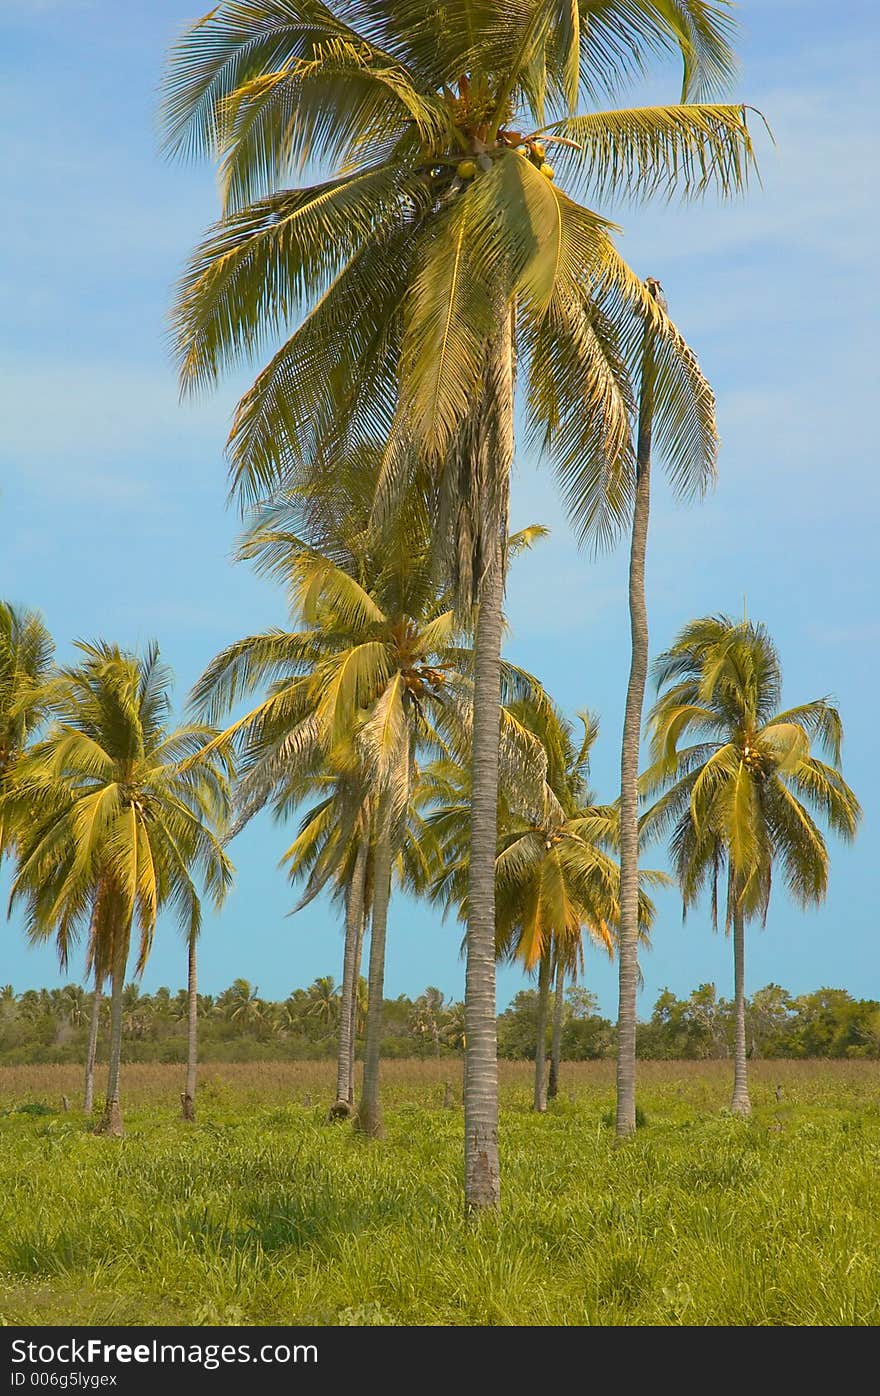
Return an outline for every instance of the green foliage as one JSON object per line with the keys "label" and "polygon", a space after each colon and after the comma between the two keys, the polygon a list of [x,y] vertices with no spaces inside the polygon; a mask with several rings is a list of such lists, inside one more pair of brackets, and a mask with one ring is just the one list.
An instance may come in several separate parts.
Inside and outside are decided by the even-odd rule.
{"label": "green foliage", "polygon": [[[260,996],[259,987],[240,977],[218,995],[198,995],[199,1055],[202,1061],[318,1060],[335,1056],[338,1042],[339,990],[330,976],[320,976],[306,988],[295,988],[285,1000],[274,1002]],[[0,1064],[80,1062],[84,1059],[89,1030],[91,995],[72,983],[61,990],[28,990],[16,996],[9,987],[0,990]],[[453,1055],[461,1050],[463,1035],[463,1008],[430,986],[415,999],[403,995],[383,1003],[383,1055],[398,1058]],[[183,1062],[187,1051],[187,997],[185,989],[173,994],[164,986],[152,994],[143,993],[135,982],[123,990],[122,1059],[128,1062]],[[100,1061],[105,1053],[109,1028],[110,1004],[107,998],[102,1001],[98,1047]],[[366,981],[362,980],[356,1044],[362,1046]]]}
{"label": "green foliage", "polygon": [[[340,468],[296,492],[288,492],[255,513],[239,553],[286,587],[293,628],[249,636],[218,654],[196,686],[192,702],[214,719],[224,718],[239,699],[261,697],[223,734],[241,750],[242,777],[237,790],[235,832],[267,804],[280,819],[300,809],[301,828],[282,859],[289,876],[306,884],[299,908],[331,882],[342,900],[363,838],[379,839],[380,802],[397,852],[403,847],[399,876],[414,885],[420,881],[419,854],[403,836],[418,757],[436,751],[451,723],[461,729],[469,691],[460,670],[470,656],[431,557],[431,518],[427,499],[415,488],[384,523],[376,518],[373,506],[383,458],[376,444],[365,446]],[[373,888],[369,867],[367,911]]]}
{"label": "green foliage", "polygon": [[668,990],[663,991],[657,1001],[650,1022],[637,1027],[637,1053],[643,1056],[698,1059],[727,1057],[731,1054],[733,1038],[733,1004],[717,997],[715,984],[702,984],[685,1000],[680,1000]]}
{"label": "green foliage", "polygon": [[[711,890],[713,917],[717,924],[720,873],[728,868],[728,893],[724,922],[729,930],[736,912],[746,918],[767,916],[773,871],[780,873],[789,892],[803,906],[821,903],[827,891],[829,857],[826,841],[814,814],[842,839],[853,839],[861,817],[860,804],[839,770],[843,725],[836,706],[826,697],[780,711],[782,676],[779,656],[764,625],[708,615],[685,626],[670,649],[657,658],[654,669],[659,695],[649,717],[652,765],[640,780],[644,791],[659,796],[641,821],[648,836],[668,833],[672,859],[686,909],[694,904],[706,886]],[[827,763],[816,756],[814,748],[825,751]]]}
{"label": "green foliage", "polygon": [[[755,159],[744,106],[699,103],[725,87],[735,71],[730,17],[702,0],[607,1],[587,13],[569,5],[397,4],[351,9],[312,1],[295,9],[263,0],[247,6],[220,4],[179,39],[167,68],[163,117],[169,152],[204,156],[220,164],[225,214],[194,254],[180,286],[174,323],[182,380],[187,387],[211,383],[231,362],[282,342],[238,407],[230,441],[233,487],[251,501],[319,470],[364,439],[391,439],[388,472],[406,471],[410,444],[438,466],[455,458],[463,470],[441,468],[438,542],[453,554],[472,543],[471,565],[479,576],[485,529],[505,516],[506,480],[476,479],[487,429],[474,408],[488,396],[487,354],[500,316],[516,305],[516,345],[529,426],[554,459],[576,526],[587,536],[611,537],[623,525],[632,496],[631,385],[648,321],[656,346],[655,437],[676,489],[699,493],[713,476],[716,447],[713,394],[679,333],[615,249],[612,224],[541,174],[537,146],[553,143],[572,191],[592,196],[735,193],[744,188]],[[676,55],[684,69],[682,104],[577,115],[582,102],[613,96],[657,54]],[[297,189],[290,184],[320,169],[322,182]],[[468,540],[460,539],[461,517],[468,516]],[[472,574],[461,595],[475,593]]]}
{"label": "green foliage", "polygon": [[[648,1117],[642,1106],[637,1103],[635,1107],[635,1122],[637,1129],[642,1129],[648,1124]],[[616,1124],[616,1110],[613,1108],[609,1108],[602,1113],[601,1120],[603,1125],[607,1128],[614,1128]]]}
{"label": "green foliage", "polygon": [[[612,954],[619,911],[619,867],[613,856],[618,840],[618,817],[614,807],[595,804],[588,782],[590,752],[598,734],[598,717],[586,711],[578,714],[584,732],[579,736],[537,680],[507,665],[504,680],[511,691],[501,711],[501,754],[495,899],[497,955],[533,971],[541,961],[561,963],[573,974],[582,966],[585,942]],[[426,827],[435,840],[437,868],[430,897],[466,918],[470,849],[470,780],[466,766],[448,759],[434,762],[423,770],[416,803],[427,812]],[[642,886],[638,908],[644,941],[653,918],[655,906]],[[664,874],[642,870],[642,884],[666,881]]]}
{"label": "green foliage", "polygon": [[[534,990],[523,990],[516,994],[511,1004],[498,1018],[498,1053],[502,1059],[534,1059],[537,1033],[538,1005],[538,993]],[[573,1013],[570,1001],[572,991],[572,987],[568,991],[569,1003],[563,1018],[562,1051],[563,1059],[571,1061],[589,1060],[609,1055],[613,1045],[613,1028],[610,1022],[590,1009],[586,1012]],[[550,1046],[552,1023],[546,1024],[546,1047]]]}
{"label": "green foliage", "polygon": [[[795,998],[777,984],[769,984],[745,1001],[747,1054],[753,1058],[843,1058],[880,1057],[880,1002],[854,999],[846,990],[825,988]],[[659,996],[649,1021],[639,1025],[637,1032],[637,1053],[645,1058],[684,1059],[728,1058],[732,1053],[734,1037],[734,1003],[717,996],[715,984],[703,984],[686,999],[679,999],[667,989]]]}
{"label": "green foliage", "polygon": [[215,731],[198,724],[170,727],[170,676],[154,643],[140,657],[105,643],[78,643],[79,663],[51,672],[38,694],[51,726],[17,760],[0,793],[0,817],[16,843],[16,865],[10,904],[24,904],[28,934],[34,942],[54,937],[62,966],[78,936],[87,931],[87,959],[100,981],[113,967],[124,972],[133,925],[139,932],[138,971],[146,964],[159,911],[165,906],[175,913],[186,937],[198,935],[202,909],[195,875],[218,908],[232,879],[232,866],[218,841],[228,816],[232,767],[228,753],[203,754]]}
{"label": "green foliage", "polygon": [[[328,975],[274,1003],[261,997],[258,988],[242,978],[216,996],[199,995],[199,1056],[205,1062],[307,1061],[331,1058],[336,1052],[339,992]],[[747,1043],[751,1058],[880,1059],[880,1002],[855,999],[844,990],[826,988],[797,997],[771,983],[746,1002]],[[90,996],[76,984],[60,990],[29,990],[17,996],[0,988],[0,1065],[81,1062],[85,1054]],[[650,1018],[638,1025],[637,1047],[640,1058],[666,1060],[721,1060],[730,1056],[733,1039],[732,1002],[718,997],[714,984],[703,984],[684,1000],[665,990],[659,995]],[[384,1000],[382,1054],[389,1058],[456,1057],[463,1044],[463,1007],[429,986],[421,995]],[[149,995],[131,983],[125,988],[123,1018],[123,1060],[130,1062],[183,1062],[186,1057],[186,994],[162,988]],[[563,1018],[562,1056],[565,1061],[586,1061],[614,1056],[614,1025],[598,1013],[594,995],[580,985],[568,987]],[[533,1060],[536,1045],[537,991],[525,988],[498,1017],[498,1052],[503,1060]],[[102,1003],[99,1060],[104,1056],[109,1019],[109,1000]],[[364,1012],[360,1013],[357,1039],[358,1053],[362,1046]]]}
{"label": "green foliage", "polygon": [[[6,601],[0,603],[0,795],[8,786],[11,774],[28,741],[39,728],[47,715],[45,682],[49,674],[54,645],[39,613],[16,608]],[[10,836],[0,809],[0,857]]]}

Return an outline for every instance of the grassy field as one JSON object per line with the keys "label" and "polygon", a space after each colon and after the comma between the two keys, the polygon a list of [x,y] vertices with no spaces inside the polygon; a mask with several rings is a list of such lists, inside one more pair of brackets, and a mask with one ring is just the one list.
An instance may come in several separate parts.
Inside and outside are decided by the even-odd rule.
{"label": "grassy field", "polygon": [[441,1108],[444,1080],[451,1076],[460,1101],[455,1063],[390,1063],[385,1072],[386,1140],[376,1145],[357,1139],[347,1126],[324,1124],[333,1071],[329,1063],[206,1066],[196,1127],[175,1118],[181,1068],[145,1065],[125,1068],[127,1138],[120,1143],[93,1136],[81,1115],[60,1113],[60,1096],[79,1097],[80,1071],[62,1066],[0,1069],[0,1315],[6,1324],[106,1323],[478,1324],[876,1324],[880,1319],[880,1070],[871,1063],[757,1063],[753,1069],[754,1118],[745,1124],[724,1114],[730,1072],[727,1064],[642,1063],[640,1099],[646,1122],[633,1142],[615,1149],[612,1129],[613,1063],[566,1065],[562,1097],[543,1119],[530,1113],[529,1065],[502,1065],[502,1215],[467,1223],[460,1212],[462,1110]]}

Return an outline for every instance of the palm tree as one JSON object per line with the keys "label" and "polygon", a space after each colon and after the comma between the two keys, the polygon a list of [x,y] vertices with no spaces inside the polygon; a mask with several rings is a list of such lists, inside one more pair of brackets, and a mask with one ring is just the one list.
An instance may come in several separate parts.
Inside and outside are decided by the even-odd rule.
{"label": "palm tree", "polygon": [[[344,928],[343,977],[340,992],[336,1098],[330,1110],[331,1118],[348,1118],[352,1113],[354,1090],[354,1058],[357,986],[359,982],[364,934],[372,903],[372,862],[370,842],[372,803],[364,794],[368,779],[352,747],[347,748],[345,760],[338,751],[333,770],[322,769],[310,784],[320,797],[302,819],[298,836],[282,859],[292,880],[308,877],[307,889],[294,910],[300,910],[332,879],[334,900],[344,904]],[[295,795],[303,797],[306,790],[306,781],[297,778]],[[351,819],[352,801],[359,806]]]}
{"label": "palm tree", "polygon": [[[618,815],[614,808],[595,805],[588,785],[589,755],[598,733],[598,720],[592,713],[579,714],[584,730],[580,745],[574,739],[574,729],[550,700],[536,689],[531,697],[506,704],[503,715],[540,744],[546,771],[537,796],[528,804],[522,797],[529,790],[512,767],[502,785],[498,819],[499,833],[496,866],[496,952],[498,957],[521,963],[527,973],[538,972],[538,1007],[534,1107],[539,1112],[546,1110],[546,1035],[551,981],[555,972],[558,984],[582,967],[584,937],[613,955],[619,916],[619,868],[612,855],[618,840]],[[468,783],[466,771],[446,761],[426,771],[424,801],[437,805],[427,821],[440,846],[443,869],[434,886],[434,897],[465,912],[467,887],[468,837]],[[645,935],[653,916],[653,905],[643,891],[639,898],[640,929]],[[662,874],[643,872],[643,881],[662,881]]]}
{"label": "palm tree", "polygon": [[94,1102],[94,1079],[103,995],[103,983],[99,981],[96,971],[91,1003],[90,1021],[85,1066],[83,1100],[83,1112],[88,1115],[92,1113]]}
{"label": "palm tree", "polygon": [[[372,904],[371,834],[374,816],[371,780],[355,742],[348,741],[336,747],[310,780],[295,769],[283,776],[285,806],[290,807],[313,789],[322,797],[303,819],[299,837],[283,859],[292,881],[308,873],[308,886],[296,910],[308,904],[333,876],[335,898],[344,904],[345,929],[339,1026],[336,1099],[331,1109],[331,1118],[347,1118],[353,1112],[356,1002],[365,929]],[[379,455],[366,444],[331,475],[321,476],[257,514],[241,552],[269,570],[285,569],[292,549],[317,548],[368,590],[378,562],[385,550],[377,545],[373,508]]]}
{"label": "palm tree", "polygon": [[35,990],[25,990],[18,996],[17,1009],[20,1016],[26,1020],[33,1021],[42,1013],[42,1005],[40,994]]}
{"label": "palm tree", "polygon": [[259,994],[258,986],[241,977],[237,977],[229,988],[220,997],[218,1004],[220,1010],[228,1019],[246,1030],[259,1024],[264,1017],[265,1005]]}
{"label": "palm tree", "polygon": [[338,750],[310,783],[298,777],[288,789],[288,799],[303,798],[308,787],[320,796],[302,818],[297,838],[284,855],[283,862],[292,881],[307,878],[306,889],[293,911],[305,906],[330,882],[333,887],[333,900],[344,907],[343,976],[339,999],[336,1098],[329,1111],[332,1119],[349,1118],[354,1110],[354,1058],[356,1027],[356,1000],[361,967],[364,934],[372,907],[372,871],[371,832],[373,821],[373,804],[366,791],[369,778],[352,744],[342,753]]}
{"label": "palm tree", "polygon": [[363,945],[369,907],[372,897],[369,870],[369,842],[362,835],[358,842],[354,868],[346,886],[346,918],[345,943],[340,1011],[340,1029],[337,1068],[336,1113],[342,1112],[346,1117],[352,1113],[354,1103],[355,1055],[358,1030],[361,987],[364,983],[361,973]]}
{"label": "palm tree", "polygon": [[189,937],[198,933],[202,911],[192,872],[197,871],[215,905],[220,906],[233,871],[218,841],[229,809],[229,755],[202,755],[214,731],[201,725],[169,727],[169,674],[153,644],[141,659],[104,643],[80,644],[81,664],[59,670],[48,686],[48,700],[54,720],[46,735],[17,763],[14,781],[0,803],[16,841],[17,864],[10,903],[25,902],[29,937],[39,941],[54,935],[63,966],[78,932],[88,927],[88,961],[98,984],[109,975],[112,987],[107,1098],[103,1130],[119,1136],[122,1132],[119,1084],[125,975],[133,929],[138,931],[137,973],[148,959],[159,910],[173,907]]}
{"label": "palm tree", "polygon": [[[466,1200],[476,1208],[498,1202],[494,957],[494,906],[504,542],[514,439],[514,362],[527,380],[530,423],[553,455],[578,529],[607,532],[622,521],[631,489],[630,380],[646,323],[653,329],[657,370],[654,411],[675,451],[674,469],[688,476],[711,434],[712,402],[694,362],[682,354],[662,312],[617,254],[609,222],[558,190],[544,148],[553,143],[573,184],[603,196],[740,189],[753,157],[743,107],[689,101],[723,85],[733,69],[728,16],[706,0],[585,0],[500,7],[456,0],[441,7],[404,0],[362,0],[354,9],[310,0],[261,0],[244,7],[228,0],[185,34],[172,55],[166,82],[164,117],[169,151],[208,154],[221,164],[225,215],[195,254],[181,286],[175,319],[183,383],[211,383],[228,363],[308,312],[239,404],[230,440],[234,489],[251,498],[313,473],[365,435],[390,437],[386,476],[392,484],[418,459],[435,468],[442,501],[437,517],[437,546],[448,562],[461,614],[477,602],[467,986]],[[674,106],[575,115],[581,99],[613,93],[657,49],[684,57],[684,101]],[[341,171],[309,189],[284,187],[307,164]]]}
{"label": "palm tree", "polygon": [[66,984],[62,990],[58,991],[58,1005],[62,1014],[73,1027],[80,1027],[85,1019],[85,995],[81,986],[77,984]]}
{"label": "palm tree", "polygon": [[565,989],[566,967],[564,958],[557,957],[552,1017],[551,1050],[550,1065],[546,1097],[548,1102],[556,1098],[558,1094],[561,1065],[562,1039],[565,1009]]}
{"label": "palm tree", "polygon": [[[645,581],[645,565],[650,503],[650,480],[653,419],[654,359],[651,326],[646,323],[641,365],[635,487],[632,511],[628,593],[631,643],[631,655],[621,747],[620,827],[621,831],[621,921],[620,926],[616,1130],[618,1138],[632,1134],[636,1127],[635,1097],[638,958],[636,901],[638,885],[638,789],[639,755],[645,687],[647,679],[649,642]],[[658,298],[659,284],[652,280],[645,282],[651,294]]]}
{"label": "palm tree", "polygon": [[[833,832],[848,840],[854,836],[862,810],[840,772],[841,720],[837,709],[827,697],[780,711],[781,673],[778,655],[764,626],[749,621],[737,623],[724,615],[694,620],[682,630],[672,647],[659,657],[654,670],[659,696],[649,716],[653,765],[643,778],[645,791],[663,792],[643,820],[647,832],[670,831],[670,850],[686,910],[695,903],[706,884],[710,885],[713,925],[718,923],[719,880],[727,870],[725,924],[734,937],[735,1029],[733,1112],[750,1114],[747,1080],[744,975],[744,929],[750,918],[767,918],[773,868],[780,867],[789,891],[803,906],[821,903],[827,891],[829,857],[826,841],[812,814],[818,814]],[[830,757],[827,764],[813,754],[814,743]]]}
{"label": "palm tree", "polygon": [[500,825],[496,878],[497,952],[504,958],[521,962],[527,972],[538,971],[538,1008],[533,1109],[542,1113],[547,1109],[546,1038],[551,978],[576,970],[582,964],[584,935],[613,955],[612,927],[617,919],[619,870],[605,850],[613,840],[615,825],[614,812],[593,806],[587,784],[590,751],[599,731],[595,715],[582,713],[583,740],[578,750],[570,724],[550,705],[537,713],[522,704],[517,715],[537,735],[547,755],[547,776],[540,806],[532,811],[510,809]]}
{"label": "palm tree", "polygon": [[[237,739],[243,750],[237,828],[270,801],[277,815],[285,815],[307,794],[323,787],[323,801],[305,817],[300,835],[282,859],[294,877],[309,871],[303,905],[333,878],[348,892],[347,987],[351,995],[358,971],[356,951],[367,904],[371,915],[369,991],[359,1129],[372,1136],[381,1131],[378,1091],[387,920],[393,868],[408,817],[415,756],[419,749],[437,749],[440,728],[457,721],[467,694],[457,666],[467,653],[457,645],[461,631],[447,594],[438,585],[430,551],[431,523],[427,500],[416,492],[384,527],[370,527],[370,505],[381,460],[376,449],[363,448],[361,468],[334,476],[332,496],[286,496],[258,516],[240,551],[263,571],[285,581],[292,610],[305,626],[297,632],[274,631],[245,638],[217,656],[195,688],[194,700],[214,721],[238,699],[268,682],[269,694],[227,730],[222,739]],[[354,877],[365,878],[369,867],[370,901],[354,888]],[[364,497],[364,480],[373,484]]]}
{"label": "palm tree", "polygon": [[[4,787],[8,775],[23,752],[29,739],[45,719],[45,683],[49,674],[55,646],[39,613],[16,608],[7,602],[0,602],[0,792]],[[4,825],[0,821],[0,857],[4,850]]]}
{"label": "palm tree", "polygon": [[141,1000],[140,986],[136,983],[129,983],[123,988],[121,1013],[123,1034],[133,1038],[138,1038],[143,1035],[144,1027],[144,1004]]}
{"label": "palm tree", "polygon": [[195,1121],[195,1095],[197,1083],[198,1048],[198,988],[197,965],[197,933],[191,930],[187,936],[187,1062],[185,1086],[181,1101],[181,1113],[184,1120],[191,1123]]}
{"label": "palm tree", "polygon": [[[628,588],[631,646],[631,655],[621,747],[620,844],[621,878],[621,915],[619,941],[619,996],[617,1049],[617,1091],[616,1132],[619,1139],[631,1135],[636,1129],[635,1097],[638,966],[639,811],[638,772],[644,696],[648,670],[649,640],[645,577],[655,411],[662,370],[658,363],[656,330],[646,316],[639,365],[639,392],[633,489]],[[677,495],[703,494],[714,478],[717,438],[712,427],[704,438],[702,458],[692,460],[690,469],[682,473],[673,430],[671,440],[668,422],[662,423],[658,443],[670,468],[671,482]],[[667,305],[657,278],[646,278],[645,290],[666,316]],[[667,319],[668,333],[677,335],[675,327]],[[706,419],[710,426],[711,409],[707,401]],[[681,339],[682,354],[689,352]]]}
{"label": "palm tree", "polygon": [[310,1002],[309,1014],[319,1020],[329,1035],[338,1020],[340,1009],[339,990],[332,976],[320,976],[312,984],[307,991]]}
{"label": "palm tree", "polygon": [[443,992],[434,986],[428,986],[423,993],[414,1001],[410,1016],[410,1032],[423,1039],[430,1038],[435,1056],[440,1057],[443,1022],[448,1009]]}

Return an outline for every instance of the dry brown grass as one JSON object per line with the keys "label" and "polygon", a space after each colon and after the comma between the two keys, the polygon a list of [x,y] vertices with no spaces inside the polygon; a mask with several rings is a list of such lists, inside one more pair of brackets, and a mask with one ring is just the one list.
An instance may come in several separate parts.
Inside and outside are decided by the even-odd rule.
{"label": "dry brown grass", "polygon": [[[334,1062],[211,1063],[200,1068],[200,1090],[204,1099],[231,1105],[253,1103],[305,1103],[307,1096],[315,1106],[331,1099],[335,1080]],[[880,1101],[880,1069],[875,1061],[756,1061],[749,1064],[754,1105],[775,1103],[778,1085],[783,1103],[819,1103],[825,1099],[840,1105]],[[646,1093],[680,1098],[700,1108],[718,1108],[726,1104],[733,1069],[728,1061],[640,1062],[639,1080]],[[83,1072],[77,1065],[0,1066],[0,1108],[36,1101],[58,1106],[65,1095],[74,1109],[80,1105]],[[456,1101],[460,1101],[462,1064],[456,1059],[389,1061],[382,1068],[384,1094],[395,1103],[434,1103],[442,1097],[445,1082],[450,1081]],[[176,1108],[185,1075],[182,1066],[174,1064],[128,1064],[123,1069],[123,1100],[131,1105],[168,1103]],[[613,1098],[615,1065],[612,1060],[563,1064],[561,1098]],[[514,1107],[529,1102],[533,1068],[530,1062],[501,1062],[500,1075],[503,1103]]]}

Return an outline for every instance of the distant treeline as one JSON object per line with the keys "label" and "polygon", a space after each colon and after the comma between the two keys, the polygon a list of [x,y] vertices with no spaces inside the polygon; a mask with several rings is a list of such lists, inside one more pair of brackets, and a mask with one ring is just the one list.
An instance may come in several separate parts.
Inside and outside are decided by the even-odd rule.
{"label": "distant treeline", "polygon": [[[747,1051],[752,1058],[880,1058],[880,1001],[855,999],[844,989],[824,988],[796,997],[777,984],[769,984],[746,1000]],[[637,1026],[637,1056],[653,1059],[723,1059],[732,1055],[734,1039],[734,1001],[718,997],[715,985],[708,982],[681,999],[667,989],[657,999],[651,1017]],[[562,1059],[577,1060],[614,1056],[614,1024],[597,1014],[595,997],[577,985],[569,989],[562,1035]],[[517,994],[509,1009],[499,1017],[499,1055],[509,1058],[534,1057],[538,993],[527,989]]]}
{"label": "distant treeline", "polygon": [[[311,1059],[335,1056],[340,992],[331,977],[322,977],[279,1002],[267,1001],[249,981],[239,979],[217,996],[199,995],[200,1055],[204,1061]],[[761,1058],[880,1058],[880,1001],[854,999],[846,990],[825,988],[798,997],[771,983],[747,1001],[747,1037],[750,1056]],[[15,992],[10,985],[0,989],[0,1065],[83,1061],[94,999],[82,986],[72,984],[61,989]],[[714,984],[703,984],[682,1000],[666,989],[657,1000],[650,1018],[638,1026],[638,1054],[655,1059],[721,1059],[731,1055],[734,1030],[732,1001],[718,997]],[[463,1004],[448,1001],[431,986],[415,999],[405,995],[385,1001],[383,1055],[390,1057],[450,1056],[461,1052],[464,1039]],[[125,989],[123,1028],[126,1061],[185,1061],[187,996],[163,987],[148,995],[132,984]],[[612,1057],[615,1043],[613,1023],[598,1014],[595,996],[578,985],[567,990],[562,1029],[562,1056],[569,1061]],[[498,1020],[499,1055],[508,1059],[531,1059],[535,1055],[538,996],[535,990],[522,990]],[[106,999],[100,1005],[99,1057],[107,1037],[109,1009]],[[366,984],[359,995],[358,1037],[364,1028]]]}

